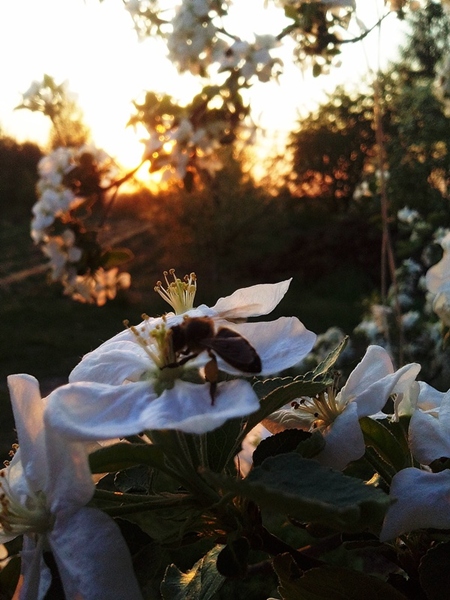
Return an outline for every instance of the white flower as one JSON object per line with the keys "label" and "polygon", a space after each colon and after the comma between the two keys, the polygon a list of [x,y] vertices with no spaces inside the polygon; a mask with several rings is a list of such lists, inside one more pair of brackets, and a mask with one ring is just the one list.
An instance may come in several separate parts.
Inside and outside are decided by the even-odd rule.
{"label": "white flower", "polygon": [[443,255],[441,260],[429,269],[426,275],[426,284],[428,291],[434,294],[438,293],[442,286],[450,282],[450,233],[447,233],[443,239],[439,242],[443,249]]}
{"label": "white flower", "polygon": [[445,325],[450,326],[450,233],[447,233],[439,242],[443,249],[443,254],[442,259],[428,270],[425,277],[426,287],[429,292],[434,295],[433,302],[433,310]]}
{"label": "white flower", "polygon": [[19,443],[19,447],[9,465],[0,472],[1,501],[0,514],[0,544],[23,534],[22,566],[23,582],[20,594],[20,600],[43,600],[50,583],[50,572],[43,559],[43,551],[50,549],[53,553],[67,598],[73,600],[81,597],[85,600],[127,598],[139,600],[141,595],[135,579],[127,547],[114,521],[97,509],[85,507],[95,491],[87,461],[85,447],[81,444],[67,442],[46,425],[44,416],[47,400],[40,397],[38,381],[29,375],[11,375],[8,380]]}
{"label": "white flower", "polygon": [[[324,436],[326,443],[325,448],[314,458],[322,464],[341,470],[345,468],[350,462],[363,456],[365,449],[364,439],[359,423],[359,418],[373,415],[381,411],[390,395],[395,393],[402,394],[411,386],[420,369],[420,365],[416,364],[407,365],[395,372],[390,358],[385,349],[379,346],[369,346],[363,358],[349,376],[347,382],[337,394],[333,389],[314,398],[302,398],[270,416],[270,421],[275,422],[274,431],[279,430],[278,423],[284,428],[297,428],[311,430],[320,429]],[[265,421],[266,426],[270,429],[270,423]]]}
{"label": "white flower", "polygon": [[[186,318],[202,317],[210,321],[214,336],[224,326],[245,339],[253,348],[260,360],[260,376],[276,373],[297,364],[312,348],[316,336],[305,328],[297,318],[283,317],[271,322],[235,323],[226,319],[261,314],[274,308],[286,290],[289,282],[270,286],[255,286],[246,290],[239,290],[229,297],[220,299],[212,309],[204,305],[180,315],[171,314],[157,319],[147,317],[144,322],[113,338],[83,358],[70,375],[69,384],[58,389],[52,395],[49,417],[53,425],[62,433],[75,439],[92,440],[120,437],[154,429],[176,429],[190,433],[202,433],[220,426],[228,419],[247,415],[259,409],[259,401],[249,382],[241,379],[219,382],[212,392],[211,379],[205,380],[200,370],[211,365],[211,352],[201,349],[190,357],[189,353],[174,347],[172,328],[181,325]],[[240,370],[216,353],[215,358],[219,370],[234,375],[253,375],[254,371],[246,372],[244,364]],[[190,297],[188,305],[193,305]]]}
{"label": "white flower", "polygon": [[384,521],[380,536],[380,541],[387,541],[407,532],[425,528],[450,529],[450,470],[434,473],[411,467],[399,471],[393,478],[390,490],[390,496],[393,501],[388,510]]}
{"label": "white flower", "polygon": [[437,459],[444,457],[450,457],[450,391],[444,393],[436,390],[427,384],[421,383],[415,409],[412,415],[409,427],[409,444],[414,457],[422,464],[427,465]]}
{"label": "white flower", "polygon": [[79,261],[82,256],[82,250],[75,246],[75,234],[71,229],[67,229],[59,236],[50,236],[46,238],[42,248],[43,252],[47,255],[50,260],[50,265],[52,269],[52,280],[56,281],[62,278],[65,272],[73,267],[73,264]]}
{"label": "white flower", "polygon": [[69,295],[75,300],[84,303],[96,304],[102,307],[108,300],[115,299],[118,289],[129,289],[131,282],[131,277],[129,273],[125,272],[119,272],[117,267],[107,270],[100,267],[95,272],[84,275],[77,275],[74,277],[70,277],[70,272],[68,277],[62,281],[64,286],[64,294]]}
{"label": "white flower", "polygon": [[410,207],[405,206],[397,212],[397,218],[401,221],[407,224],[412,224],[419,219],[420,216],[417,210],[413,209],[408,208]]}

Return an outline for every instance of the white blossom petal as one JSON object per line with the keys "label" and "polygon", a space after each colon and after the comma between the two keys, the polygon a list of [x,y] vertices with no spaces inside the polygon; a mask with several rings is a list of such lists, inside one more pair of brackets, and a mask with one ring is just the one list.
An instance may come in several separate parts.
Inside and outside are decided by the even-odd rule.
{"label": "white blossom petal", "polygon": [[116,385],[120,385],[126,380],[137,380],[152,364],[146,352],[134,341],[118,341],[111,343],[106,347],[98,348],[84,356],[80,363],[71,371],[69,378],[69,382],[85,381],[94,381],[101,383]]}
{"label": "white blossom petal", "polygon": [[450,457],[450,391],[443,396],[439,409],[428,412],[418,409],[412,415],[409,427],[409,443],[414,457],[422,464],[428,465],[435,460],[444,457]]}
{"label": "white blossom petal", "polygon": [[248,382],[240,380],[225,382],[218,384],[214,402],[212,402],[209,384],[196,384],[178,380],[172,389],[166,390],[159,396],[154,392],[151,382],[132,383],[120,386],[81,382],[59,387],[49,398],[48,420],[62,435],[79,440],[99,440],[130,435],[153,429],[176,429],[191,433],[202,433],[220,426],[228,419],[249,414],[259,409],[259,400]]}
{"label": "white blossom petal", "polygon": [[51,584],[52,577],[50,571],[43,558],[43,552],[46,541],[44,536],[39,536],[36,538],[29,536],[24,536],[21,554],[21,573],[24,574],[19,596],[20,600],[43,600]]}
{"label": "white blossom petal", "polygon": [[[249,341],[256,351],[261,359],[262,365],[261,375],[274,374],[298,364],[308,353],[312,348],[316,339],[316,335],[310,331],[295,317],[281,317],[275,321],[252,323],[245,323],[229,326]],[[233,370],[230,366],[220,362],[221,369],[230,373],[239,373],[239,371]]]}
{"label": "white blossom petal", "polygon": [[350,403],[345,410],[337,417],[329,428],[323,432],[325,440],[325,447],[314,459],[324,466],[328,466],[338,470],[342,470],[351,462],[360,458],[364,455],[365,447],[363,435],[360,427],[358,418],[357,407],[355,403]]}
{"label": "white blossom petal", "polygon": [[56,524],[50,538],[50,542],[62,581],[67,600],[82,598],[86,600],[116,600],[123,597],[129,600],[143,600],[135,578],[130,555],[119,528],[113,520],[101,511],[93,508],[82,508],[68,519]]}
{"label": "white blossom petal", "polygon": [[390,395],[394,393],[401,393],[413,384],[421,368],[418,363],[412,363],[401,368],[394,373],[383,378],[371,385],[357,397],[356,402],[358,406],[358,413],[359,417],[368,416],[377,412],[382,409]]}
{"label": "white blossom petal", "polygon": [[380,541],[387,541],[407,532],[425,528],[450,529],[450,469],[437,473],[432,473],[411,467],[402,470],[395,475],[391,483],[390,496],[393,501],[387,512],[380,536]]}
{"label": "white blossom petal", "polygon": [[286,293],[292,280],[290,279],[285,281],[274,284],[260,284],[236,290],[234,293],[226,297],[220,298],[212,308],[221,317],[228,320],[236,320],[269,314],[279,303]]}
{"label": "white blossom petal", "polygon": [[20,444],[21,460],[28,478],[38,482],[41,486],[47,474],[47,458],[45,452],[43,418],[45,403],[41,398],[38,381],[32,376],[25,374],[8,375],[7,379],[17,434]]}

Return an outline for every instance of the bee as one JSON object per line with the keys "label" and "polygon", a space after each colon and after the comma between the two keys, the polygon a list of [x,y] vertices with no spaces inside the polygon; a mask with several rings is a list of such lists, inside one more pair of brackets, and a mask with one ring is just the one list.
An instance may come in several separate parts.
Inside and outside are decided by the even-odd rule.
{"label": "bee", "polygon": [[235,331],[226,327],[221,327],[215,332],[213,319],[206,317],[193,317],[185,319],[182,323],[171,328],[172,336],[172,344],[174,352],[184,356],[179,361],[170,366],[180,366],[197,356],[202,352],[206,351],[211,359],[205,366],[205,378],[210,384],[211,403],[214,404],[218,378],[218,369],[216,355],[233,367],[243,372],[256,374],[260,372],[262,368],[260,357],[254,348],[245,338]]}

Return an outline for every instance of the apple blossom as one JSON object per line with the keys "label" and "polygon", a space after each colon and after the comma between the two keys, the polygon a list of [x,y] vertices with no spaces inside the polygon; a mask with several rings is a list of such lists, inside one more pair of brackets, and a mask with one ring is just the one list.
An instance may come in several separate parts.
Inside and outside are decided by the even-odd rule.
{"label": "apple blossom", "polygon": [[422,465],[427,465],[437,459],[444,457],[450,457],[450,391],[444,393],[436,390],[427,384],[421,383],[418,395],[411,418],[409,428],[409,442],[412,454]]}
{"label": "apple blossom", "polygon": [[359,418],[373,415],[382,410],[390,394],[403,394],[413,383],[420,369],[420,365],[414,363],[405,366],[395,372],[390,358],[385,349],[379,346],[369,346],[363,358],[349,376],[346,383],[339,392],[331,388],[313,398],[301,398],[271,415],[263,424],[274,432],[281,429],[294,428],[313,430],[317,428],[323,433],[326,444],[324,449],[314,458],[322,464],[342,470],[352,461],[359,459],[365,452],[364,438],[359,423]]}
{"label": "apple blossom", "polygon": [[128,550],[119,529],[112,519],[99,510],[85,506],[93,496],[94,486],[88,465],[85,445],[68,442],[45,424],[44,416],[47,400],[40,397],[38,380],[28,375],[10,375],[8,379],[19,444],[12,460],[0,473],[1,502],[0,509],[0,544],[23,534],[22,567],[23,583],[19,593],[20,600],[42,600],[51,584],[51,574],[44,560],[44,552],[52,550],[67,599],[74,600],[81,597],[86,600],[124,598],[140,600],[142,597],[134,575]]}
{"label": "apple blossom", "polygon": [[[316,336],[305,328],[297,318],[282,317],[272,322],[235,323],[226,319],[260,314],[273,309],[287,289],[289,281],[270,286],[255,286],[246,290],[239,290],[229,297],[220,299],[212,309],[204,305],[181,314],[169,314],[157,319],[146,317],[140,325],[129,327],[125,333],[117,335],[84,357],[69,376],[69,384],[58,389],[51,395],[48,417],[53,426],[66,436],[84,440],[120,437],[154,429],[175,429],[190,433],[203,433],[219,427],[228,419],[247,415],[259,409],[259,401],[249,382],[241,379],[218,382],[213,395],[210,379],[205,380],[203,371],[211,361],[211,352],[203,351],[190,355],[174,347],[172,328],[181,325],[186,319],[201,317],[209,320],[215,333],[224,326],[246,339],[256,352],[260,360],[260,375],[275,374],[298,363],[312,348]],[[167,296],[181,294],[171,304],[183,311],[183,297],[187,307],[192,307],[195,278],[191,275],[183,285],[175,280],[168,288]],[[219,354],[213,356],[219,370],[232,375],[243,376],[255,374],[231,365]]]}

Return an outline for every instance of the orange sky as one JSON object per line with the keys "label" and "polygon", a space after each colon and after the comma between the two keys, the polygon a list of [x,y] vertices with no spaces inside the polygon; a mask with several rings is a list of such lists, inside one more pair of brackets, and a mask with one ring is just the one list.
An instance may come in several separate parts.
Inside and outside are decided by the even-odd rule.
{"label": "orange sky", "polygon": [[[106,150],[128,168],[139,162],[143,147],[133,130],[124,126],[132,112],[132,103],[145,89],[170,93],[182,101],[187,100],[197,91],[198,82],[188,75],[180,76],[164,56],[164,44],[154,40],[138,41],[131,19],[120,0],[109,0],[102,3],[97,0],[18,0],[0,3],[0,54],[3,58],[0,64],[0,131],[21,140],[29,139],[43,144],[47,138],[49,124],[44,116],[24,110],[13,110],[33,80],[40,80],[46,72],[59,83],[67,79],[70,90],[76,93],[95,143]],[[298,108],[307,107],[322,94],[323,89],[332,90],[336,83],[359,79],[367,67],[362,47],[349,44],[345,49],[341,67],[328,76],[314,80],[310,75],[304,75],[289,62],[289,53],[284,54],[285,72],[279,84],[256,84],[250,94],[253,116],[270,130],[270,144],[276,136],[283,138],[295,120]],[[253,31],[260,33],[273,33],[272,23],[277,23],[277,32],[284,24],[281,11],[262,11],[263,0],[245,0],[236,11],[236,32],[245,38]],[[389,49],[391,55],[401,36],[398,21],[392,15],[383,27],[382,50]],[[363,16],[366,24],[371,24],[376,15],[375,6],[380,6],[380,0],[364,0],[366,11]],[[374,33],[365,45],[373,68],[377,60],[377,39]]]}

